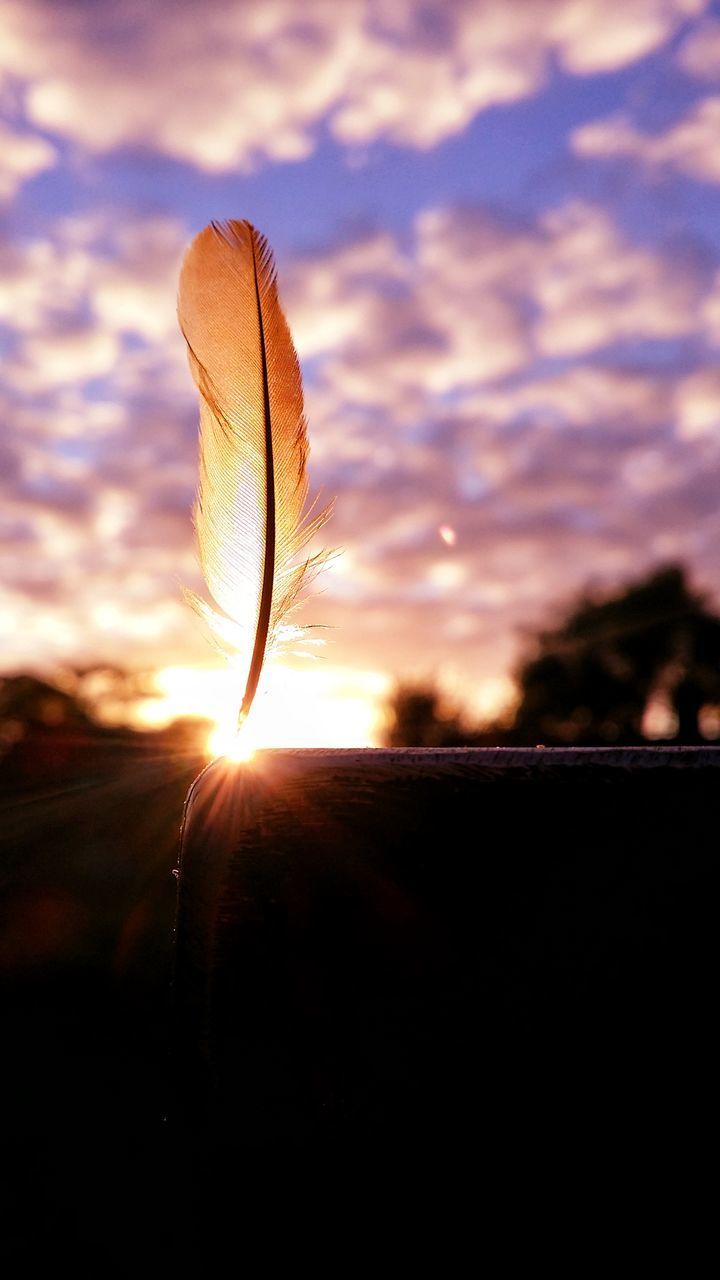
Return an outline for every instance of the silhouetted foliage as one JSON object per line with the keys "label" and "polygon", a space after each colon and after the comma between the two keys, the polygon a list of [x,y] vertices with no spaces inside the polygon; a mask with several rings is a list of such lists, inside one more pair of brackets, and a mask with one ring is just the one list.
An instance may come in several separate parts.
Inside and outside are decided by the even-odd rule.
{"label": "silhouetted foliage", "polygon": [[440,693],[430,685],[399,685],[391,698],[385,742],[391,746],[526,745],[630,745],[645,742],[647,709],[654,702],[662,702],[668,711],[665,741],[691,745],[703,741],[703,713],[720,705],[720,618],[710,611],[702,596],[690,587],[683,566],[668,565],[606,598],[584,596],[557,627],[539,632],[515,674],[519,698],[513,721],[473,727],[456,709],[446,710]]}
{"label": "silhouetted foliage", "polygon": [[14,723],[18,728],[34,725],[53,727],[61,725],[89,726],[89,718],[75,696],[66,690],[32,675],[20,674],[0,678],[0,724]]}
{"label": "silhouetted foliage", "polygon": [[[123,713],[141,698],[157,695],[151,672],[130,671],[108,664],[64,669],[57,672],[52,680],[24,672],[0,676],[0,725],[12,723],[19,729],[42,726],[49,729],[81,727],[91,732],[109,721],[123,719]],[[116,714],[108,717],[108,708]]]}
{"label": "silhouetted foliage", "polygon": [[690,588],[682,566],[670,565],[604,599],[583,598],[557,628],[539,633],[533,654],[526,659],[516,674],[520,697],[512,732],[514,740],[568,745],[629,744],[644,741],[643,722],[651,699],[661,697],[674,715],[677,728],[666,736],[680,743],[701,743],[701,710],[720,701],[720,619],[709,611],[702,597]]}
{"label": "silhouetted foliage", "polygon": [[[121,768],[128,759],[165,755],[168,760],[181,758],[199,767],[206,759],[205,745],[212,722],[195,717],[180,718],[157,730],[142,731],[122,722],[138,699],[155,694],[150,674],[104,665],[58,672],[56,683],[25,672],[0,677],[0,792],[62,784],[100,767]],[[113,714],[120,722],[112,723]]]}
{"label": "silhouetted foliage", "polygon": [[388,705],[385,744],[392,747],[412,746],[417,747],[451,747],[469,745],[476,741],[477,736],[454,707],[449,706],[439,691],[431,685],[401,682],[397,685]]}

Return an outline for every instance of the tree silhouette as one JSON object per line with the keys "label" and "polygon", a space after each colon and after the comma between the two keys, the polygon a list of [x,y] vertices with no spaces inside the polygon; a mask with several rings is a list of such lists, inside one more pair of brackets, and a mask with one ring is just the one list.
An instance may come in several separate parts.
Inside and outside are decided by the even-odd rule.
{"label": "tree silhouette", "polygon": [[467,745],[473,735],[455,710],[448,705],[439,691],[430,684],[400,682],[396,687],[389,702],[385,735],[385,741],[388,746],[442,747]]}
{"label": "tree silhouette", "polygon": [[69,726],[87,728],[90,724],[90,719],[73,693],[31,674],[21,673],[0,678],[0,725],[35,726],[52,729]]}
{"label": "tree silhouette", "polygon": [[103,713],[109,703],[114,710],[130,708],[140,699],[158,696],[151,671],[125,669],[113,664],[105,663],[57,669],[51,678],[43,678],[33,673],[21,672],[0,676],[0,719],[14,717],[23,723],[48,725],[101,723],[107,718]]}
{"label": "tree silhouette", "polygon": [[630,745],[645,742],[644,725],[651,702],[660,698],[669,709],[675,726],[666,736],[677,744],[701,743],[703,711],[720,706],[720,618],[710,611],[703,597],[690,587],[683,566],[669,565],[605,598],[582,597],[557,627],[538,633],[515,674],[519,700],[513,721],[472,727],[456,709],[447,709],[439,692],[430,684],[399,684],[390,701],[385,741],[389,746],[530,745]]}
{"label": "tree silhouette", "polygon": [[204,757],[212,721],[193,716],[177,718],[159,729],[144,729],[129,722],[133,706],[139,699],[157,695],[151,673],[102,664],[56,672],[52,682],[34,674],[22,672],[0,676],[0,755],[6,784],[20,769],[26,781],[42,777],[50,765],[87,769],[90,751],[134,755],[145,749],[177,758]]}
{"label": "tree silhouette", "polygon": [[534,651],[515,673],[520,696],[513,728],[514,740],[574,745],[643,742],[643,720],[652,698],[662,695],[672,710],[677,724],[674,741],[693,744],[702,741],[700,721],[703,708],[720,702],[720,619],[709,611],[703,598],[689,587],[683,567],[674,565],[662,568],[607,599],[583,598],[556,629],[539,633]]}

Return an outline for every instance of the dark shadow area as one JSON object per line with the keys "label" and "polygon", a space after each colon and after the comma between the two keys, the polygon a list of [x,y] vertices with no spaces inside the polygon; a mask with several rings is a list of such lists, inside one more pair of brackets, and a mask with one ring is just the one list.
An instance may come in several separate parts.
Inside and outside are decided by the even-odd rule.
{"label": "dark shadow area", "polygon": [[205,761],[201,748],[204,726],[195,720],[155,733],[102,728],[72,693],[24,674],[0,682],[0,1004],[2,1021],[1,1098],[3,1224],[0,1255],[27,1268],[61,1259],[103,1274],[126,1273],[144,1233],[156,1241],[165,1221],[166,1169],[160,1176],[158,1162],[170,1071],[167,1030],[178,834],[185,792]]}
{"label": "dark shadow area", "polygon": [[630,750],[267,753],[248,771],[216,762],[195,787],[182,844],[177,977],[180,1050],[175,1122],[178,1203],[186,1246],[234,1248],[240,1224],[244,1248],[271,1257],[303,1222],[315,1260],[335,1247],[343,1270],[349,1251],[392,1248],[421,1265],[426,1249],[438,1247],[453,1273],[471,1251],[533,1242],[550,1223],[556,1249],[584,1258],[595,1249],[594,1236],[574,1239],[585,1212],[596,1216],[611,1239],[618,1230],[618,1206],[627,1196],[636,1223],[670,1196],[673,1209],[704,1194],[709,1120],[714,1108],[715,896],[717,853],[713,802],[720,772],[720,750],[642,749]]}

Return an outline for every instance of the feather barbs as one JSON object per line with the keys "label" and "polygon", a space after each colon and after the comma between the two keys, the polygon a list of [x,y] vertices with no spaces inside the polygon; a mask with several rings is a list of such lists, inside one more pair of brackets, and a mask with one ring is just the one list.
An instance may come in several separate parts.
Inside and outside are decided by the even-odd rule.
{"label": "feather barbs", "polygon": [[268,241],[248,222],[212,223],[194,239],[185,257],[180,278],[178,317],[187,344],[191,371],[200,395],[200,475],[194,515],[201,566],[209,593],[220,611],[188,592],[198,611],[224,646],[239,647],[248,670],[239,719],[245,720],[256,692],[266,652],[301,629],[287,622],[302,594],[326,559],[325,552],[301,559],[304,548],[329,517],[331,507],[307,509],[309,448],[299,363],[278,297],[275,265]]}

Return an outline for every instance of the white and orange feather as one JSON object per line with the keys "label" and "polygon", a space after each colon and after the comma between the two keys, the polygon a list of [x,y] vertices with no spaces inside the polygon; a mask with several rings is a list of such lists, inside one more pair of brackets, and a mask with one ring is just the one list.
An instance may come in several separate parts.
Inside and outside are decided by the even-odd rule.
{"label": "white and orange feather", "polygon": [[215,608],[188,592],[192,601],[218,638],[237,647],[247,674],[238,723],[245,721],[256,693],[266,653],[280,641],[297,635],[300,629],[288,623],[304,589],[327,557],[323,552],[303,559],[302,550],[330,515],[330,506],[314,514],[314,505],[308,509],[308,442],[300,369],[288,325],[279,302],[274,262],[268,241],[246,220],[210,224],[194,239],[184,259],[179,284],[178,319],[187,344],[191,372],[200,394],[200,478],[194,513],[202,571]]}

